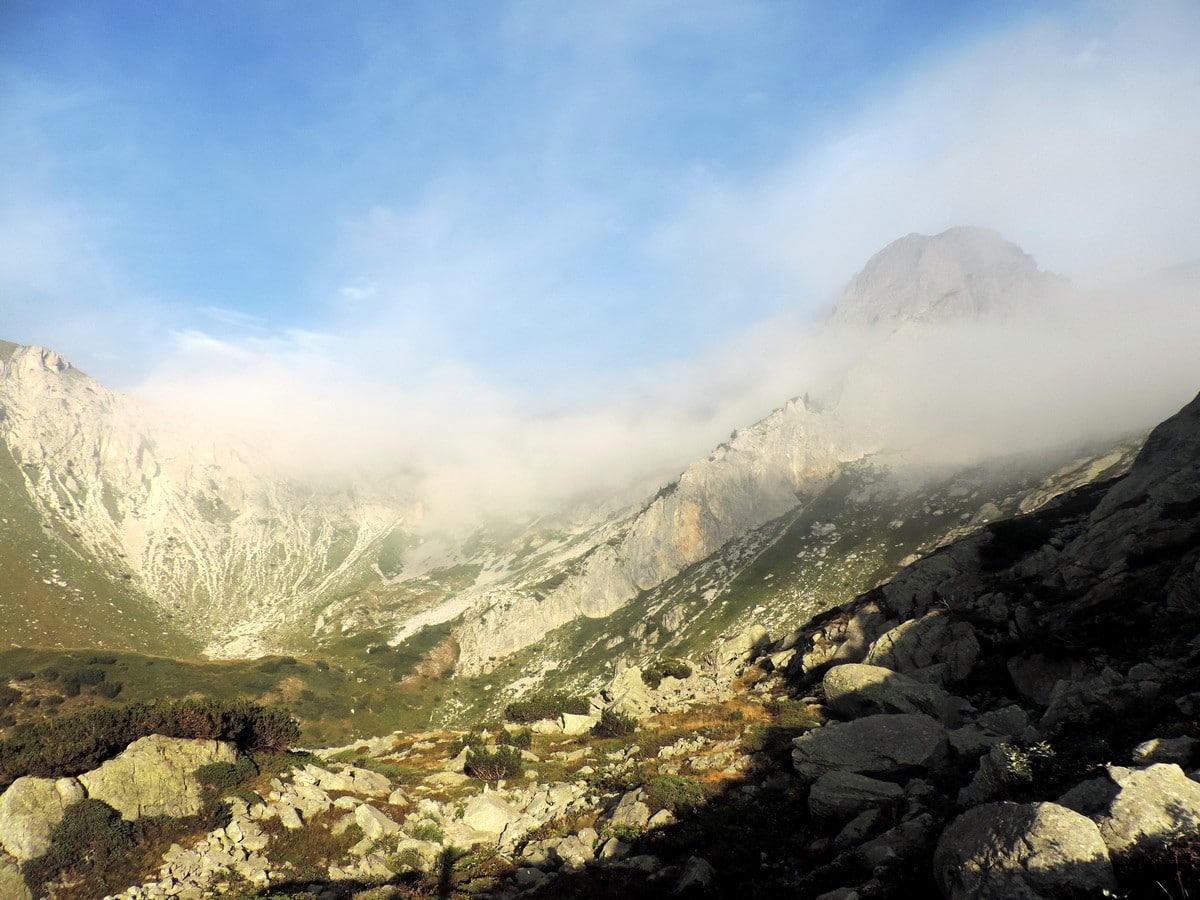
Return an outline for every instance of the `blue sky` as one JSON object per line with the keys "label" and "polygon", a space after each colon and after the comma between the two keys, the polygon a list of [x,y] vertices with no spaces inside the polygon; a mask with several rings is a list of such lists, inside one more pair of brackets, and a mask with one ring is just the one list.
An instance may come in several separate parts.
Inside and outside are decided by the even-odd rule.
{"label": "blue sky", "polygon": [[1200,256],[1197,94],[1200,9],[1191,3],[1125,3],[697,2],[147,2],[4,0],[0,23],[0,337],[53,346],[105,382],[152,396],[185,385],[226,406],[231,396],[263,398],[250,419],[285,396],[335,384],[413,420],[446,405],[502,407],[533,416],[558,415],[573,402],[625,407],[652,396],[639,415],[671,405],[713,424],[798,392],[785,366],[718,365],[730,345],[796,319],[818,318],[868,255],[902,234],[973,223],[997,228],[1050,266],[1090,286]]}

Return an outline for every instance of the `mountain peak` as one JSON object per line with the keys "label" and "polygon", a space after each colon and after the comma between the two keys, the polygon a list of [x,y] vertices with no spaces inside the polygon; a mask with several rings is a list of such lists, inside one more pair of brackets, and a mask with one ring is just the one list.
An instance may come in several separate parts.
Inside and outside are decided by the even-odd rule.
{"label": "mountain peak", "polygon": [[913,233],[894,241],[873,256],[849,284],[837,303],[832,319],[834,325],[890,333],[907,322],[947,322],[1005,316],[1019,306],[1045,297],[1066,285],[1062,277],[1041,271],[1032,257],[993,230],[975,227],[955,227],[934,236]]}

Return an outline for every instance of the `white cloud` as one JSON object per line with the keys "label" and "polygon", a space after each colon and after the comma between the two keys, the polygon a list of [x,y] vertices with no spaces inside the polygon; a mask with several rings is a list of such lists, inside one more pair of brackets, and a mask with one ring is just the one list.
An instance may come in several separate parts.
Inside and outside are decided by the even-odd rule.
{"label": "white cloud", "polygon": [[1200,39],[1200,16],[1193,4],[1101,7],[1089,28],[1043,20],[942,57],[829,132],[817,146],[802,146],[791,163],[742,185],[717,184],[694,200],[691,211],[666,224],[656,239],[657,252],[677,266],[702,260],[697,280],[721,285],[756,272],[762,281],[811,300],[827,297],[869,254],[893,238],[909,232],[937,233],[957,223],[992,226],[1034,253],[1043,264],[1094,287],[1200,254],[1200,182],[1194,162],[1200,152],[1200,119],[1194,113],[1194,97],[1200,95],[1200,67],[1193,51]]}

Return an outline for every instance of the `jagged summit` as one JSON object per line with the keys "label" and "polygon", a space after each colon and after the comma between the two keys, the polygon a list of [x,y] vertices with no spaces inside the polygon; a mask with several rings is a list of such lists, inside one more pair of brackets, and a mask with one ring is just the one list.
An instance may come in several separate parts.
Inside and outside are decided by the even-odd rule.
{"label": "jagged summit", "polygon": [[913,233],[898,239],[873,256],[849,284],[836,304],[832,325],[888,333],[908,322],[953,321],[1005,316],[1022,305],[1043,299],[1065,287],[1065,278],[1040,270],[1032,257],[993,230],[974,227],[955,227],[934,236]]}

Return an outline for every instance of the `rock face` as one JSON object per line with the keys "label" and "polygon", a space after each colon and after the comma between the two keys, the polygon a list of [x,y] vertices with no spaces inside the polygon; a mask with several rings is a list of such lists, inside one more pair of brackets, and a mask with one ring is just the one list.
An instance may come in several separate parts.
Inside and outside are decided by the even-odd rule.
{"label": "rock face", "polygon": [[904,796],[904,791],[899,785],[871,778],[851,772],[833,770],[825,773],[811,787],[808,803],[811,813],[815,818],[847,821],[867,810],[894,803]]}
{"label": "rock face", "polygon": [[103,801],[117,810],[126,820],[133,821],[144,816],[182,817],[197,814],[202,807],[200,785],[193,773],[201,766],[218,762],[235,763],[238,754],[232,744],[214,741],[186,740],[152,735],[131,743],[119,756],[80,776],[79,780],[90,798]]}
{"label": "rock face", "polygon": [[836,326],[863,329],[887,333],[909,323],[1002,317],[1024,304],[1035,303],[1054,295],[1065,287],[1064,279],[1039,271],[1033,258],[992,230],[958,226],[933,237],[913,233],[895,241],[873,256],[840,297],[831,322]]}
{"label": "rock face", "polygon": [[[127,397],[103,387],[49,349],[0,344],[0,452],[11,457],[0,469],[0,480],[26,496],[43,531],[83,547],[118,597],[131,597],[185,619],[181,637],[198,641],[215,655],[250,655],[261,646],[259,635],[285,613],[310,608],[355,567],[372,562],[381,542],[411,513],[403,500],[365,502],[347,492],[317,490],[288,479],[250,447],[188,432],[187,426],[163,424],[161,417]],[[48,571],[50,587],[71,596],[74,585]]]}
{"label": "rock face", "polygon": [[506,656],[542,638],[546,632],[582,616],[606,617],[646,590],[655,587],[694,563],[706,558],[733,539],[794,509],[801,498],[819,494],[844,462],[861,458],[871,445],[848,431],[833,412],[821,411],[800,400],[793,400],[686,470],[675,485],[661,492],[611,540],[589,555],[581,570],[544,596],[505,593],[484,601],[486,610],[459,630],[459,669],[467,674],[480,671],[489,657]]}
{"label": "rock face", "polygon": [[824,677],[823,684],[827,704],[831,710],[841,716],[854,717],[878,713],[923,713],[934,717],[948,727],[957,727],[959,720],[958,706],[947,693],[935,685],[921,683],[884,667],[861,664],[845,664],[831,668]]}
{"label": "rock face", "polygon": [[1110,852],[1116,855],[1160,845],[1177,836],[1200,831],[1200,784],[1186,777],[1177,764],[1157,764],[1142,770],[1112,772],[1118,789],[1107,814],[1100,819],[1100,833]]}
{"label": "rock face", "polygon": [[19,860],[31,859],[45,853],[50,846],[50,836],[53,828],[62,820],[65,808],[85,798],[84,788],[74,778],[50,779],[23,777],[15,780],[0,797],[0,846]]}
{"label": "rock face", "polygon": [[7,900],[33,900],[17,865],[10,865],[0,858],[0,898]]}
{"label": "rock face", "polygon": [[935,770],[944,763],[948,755],[948,740],[945,728],[931,717],[921,714],[875,715],[844,723],[834,723],[814,730],[794,739],[793,762],[796,771],[803,779],[814,780],[827,772],[842,771],[886,778]]}
{"label": "rock face", "polygon": [[1020,804],[998,803],[976,807],[949,823],[939,842],[933,860],[935,878],[944,896],[952,900],[998,900],[1050,898],[1079,896],[1079,892],[1095,892],[1116,887],[1107,851],[1096,825],[1084,816],[1051,803]]}

